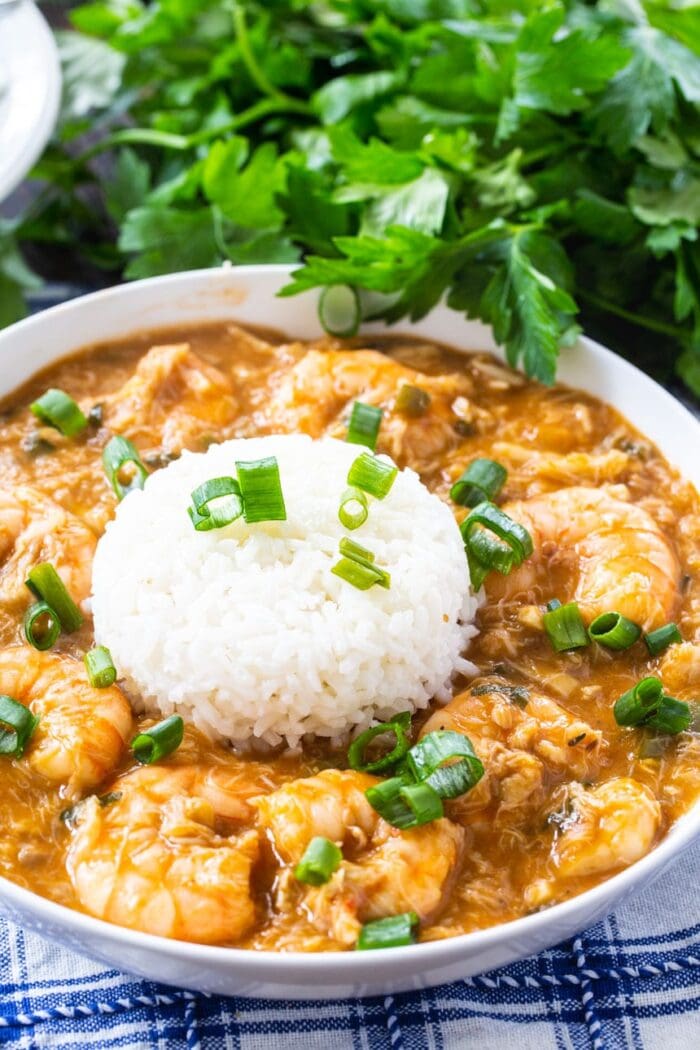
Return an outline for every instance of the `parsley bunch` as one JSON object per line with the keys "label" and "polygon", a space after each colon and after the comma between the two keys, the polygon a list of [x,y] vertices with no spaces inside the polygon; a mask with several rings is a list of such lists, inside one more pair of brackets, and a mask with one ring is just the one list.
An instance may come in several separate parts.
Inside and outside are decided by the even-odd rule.
{"label": "parsley bunch", "polygon": [[700,395],[700,7],[687,0],[546,0],[154,0],[98,0],[72,10],[73,30],[60,34],[66,93],[58,133],[33,173],[45,186],[25,214],[0,226],[0,323],[21,311],[21,291],[37,281],[17,249],[35,245],[67,247],[94,265],[137,277],[222,263],[300,263],[283,295],[339,282],[370,292],[373,309],[390,320],[420,317],[445,295],[451,307],[489,322],[513,362],[544,382],[553,382],[559,350],[574,340],[581,324],[665,379],[674,367],[689,387]]}

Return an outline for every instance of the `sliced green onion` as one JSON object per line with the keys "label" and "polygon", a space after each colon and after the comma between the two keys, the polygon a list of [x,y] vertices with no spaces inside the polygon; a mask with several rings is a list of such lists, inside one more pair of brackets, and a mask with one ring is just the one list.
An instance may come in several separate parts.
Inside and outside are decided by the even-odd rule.
{"label": "sliced green onion", "polygon": [[342,853],[336,844],[324,837],[318,836],[313,838],[307,847],[300,861],[296,866],[294,872],[295,878],[300,882],[314,886],[318,886],[328,882],[331,876],[339,866],[342,860]]}
{"label": "sliced green onion", "polygon": [[88,420],[76,402],[62,390],[51,388],[37,400],[30,405],[31,412],[43,423],[53,427],[68,437],[74,437],[81,433],[88,425]]}
{"label": "sliced green onion", "polygon": [[132,740],[131,748],[137,761],[142,764],[149,765],[154,763],[174,752],[181,744],[184,732],[184,722],[180,715],[175,714],[170,716],[158,724],[139,734]]}
{"label": "sliced green onion", "polygon": [[406,804],[412,813],[414,818],[409,827],[417,827],[441,818],[444,814],[442,797],[434,787],[428,782],[413,784],[406,784],[399,792],[401,800]]}
{"label": "sliced green onion", "polygon": [[0,728],[0,755],[5,755],[19,759],[23,754],[39,722],[39,718],[32,715],[31,711],[21,703],[6,695],[0,695],[0,724],[10,728]]}
{"label": "sliced green onion", "polygon": [[414,826],[415,816],[405,800],[401,795],[403,789],[411,785],[411,780],[403,776],[396,776],[380,782],[366,789],[365,796],[374,810],[388,823],[400,829],[404,829]]}
{"label": "sliced green onion", "polygon": [[367,590],[376,584],[389,590],[390,584],[390,575],[382,570],[375,569],[353,559],[343,557],[331,568],[331,572],[359,590]]}
{"label": "sliced green onion", "polygon": [[[352,769],[363,772],[377,772],[391,768],[404,758],[409,748],[409,742],[405,732],[410,728],[411,716],[409,712],[403,712],[390,722],[381,724],[371,727],[363,732],[353,741],[348,750],[348,764]],[[392,750],[374,761],[366,761],[365,756],[365,751],[373,739],[388,733],[394,734],[395,744]]]}
{"label": "sliced green onion", "polygon": [[353,405],[348,428],[347,441],[353,444],[363,445],[375,451],[377,440],[383,413],[382,408],[356,401]]}
{"label": "sliced green onion", "polygon": [[676,623],[669,623],[643,636],[649,652],[652,656],[657,656],[672,644],[682,642],[682,637]]}
{"label": "sliced green onion", "polygon": [[24,631],[27,642],[36,649],[40,651],[45,651],[53,647],[60,634],[61,626],[58,616],[48,603],[42,601],[34,604],[27,610],[24,619]]}
{"label": "sliced green onion", "polygon": [[368,453],[363,453],[352,464],[347,477],[348,485],[357,487],[379,499],[384,499],[390,491],[398,473],[398,468],[391,464],[383,461]]}
{"label": "sliced green onion", "polygon": [[466,548],[472,584],[475,589],[479,589],[490,571],[495,570],[505,576],[533,553],[532,538],[526,529],[489,501],[483,501],[473,508],[461,524],[460,529]]}
{"label": "sliced green onion", "polygon": [[375,554],[355,541],[347,537],[342,537],[339,543],[339,549],[341,554],[347,557],[358,560],[367,562],[373,565],[375,561]]}
{"label": "sliced green onion", "polygon": [[355,950],[368,950],[398,947],[415,943],[415,929],[419,923],[418,916],[413,911],[366,923],[361,929]]}
{"label": "sliced green onion", "polygon": [[375,558],[374,554],[345,536],[340,541],[339,547],[341,559],[332,567],[331,572],[348,582],[360,590],[366,590],[376,584],[389,590],[391,579],[390,574],[374,564]]}
{"label": "sliced green onion", "polygon": [[354,287],[347,285],[338,284],[325,287],[320,297],[318,307],[318,314],[321,325],[327,333],[339,338],[350,338],[356,334],[361,320],[361,310],[359,296]]}
{"label": "sliced green onion", "polygon": [[484,501],[493,501],[501,490],[507,478],[507,470],[499,463],[487,458],[478,458],[471,463],[461,476],[453,485],[450,491],[450,497],[457,504],[473,507]]}
{"label": "sliced green onion", "polygon": [[693,721],[693,715],[689,704],[664,694],[656,711],[644,724],[648,727],[664,734],[675,735],[690,728]]}
{"label": "sliced green onion", "polygon": [[641,629],[637,624],[616,612],[608,612],[597,616],[589,626],[588,632],[591,639],[601,645],[612,650],[620,651],[631,647],[639,638],[641,634]]}
{"label": "sliced green onion", "polygon": [[237,480],[231,477],[221,477],[208,480],[191,493],[192,507],[187,509],[197,531],[204,531],[225,527],[242,515],[243,509],[240,486]]}
{"label": "sliced green onion", "polygon": [[132,442],[122,436],[114,436],[106,445],[102,454],[103,465],[108,479],[112,486],[118,499],[121,500],[133,490],[142,489],[148,476],[148,472]]}
{"label": "sliced green onion", "polygon": [[339,519],[346,529],[355,530],[365,522],[368,516],[368,506],[367,497],[361,489],[354,487],[348,487],[342,496],[338,514]]}
{"label": "sliced green onion", "polygon": [[405,383],[400,388],[396,396],[395,405],[396,410],[401,414],[411,418],[418,418],[425,414],[430,404],[431,399],[429,393],[421,388]]}
{"label": "sliced green onion", "polygon": [[238,481],[243,502],[243,513],[246,523],[286,520],[287,516],[280,478],[279,468],[276,457],[268,457],[257,461],[236,462]]}
{"label": "sliced green onion", "polygon": [[187,511],[188,515],[196,531],[210,531],[216,528],[214,521],[210,515],[200,515],[194,506],[188,506]]}
{"label": "sliced green onion", "polygon": [[563,652],[585,647],[589,644],[589,638],[577,602],[571,602],[564,605],[555,600],[547,605],[547,610],[543,615],[543,625],[555,652]]}
{"label": "sliced green onion", "polygon": [[616,701],[613,710],[614,717],[618,725],[629,726],[637,726],[645,723],[647,718],[652,715],[659,705],[663,694],[663,685],[659,678],[652,676],[642,679]]}
{"label": "sliced green onion", "polygon": [[415,787],[415,783],[408,777],[400,775],[382,781],[366,789],[365,795],[371,806],[386,822],[399,829],[404,830],[418,826],[416,813],[410,804],[411,796],[405,797],[404,792],[406,788]]}
{"label": "sliced green onion", "polygon": [[693,720],[690,706],[686,703],[664,694],[662,681],[654,676],[650,676],[641,680],[617,700],[612,711],[618,725],[637,727],[641,726],[650,728],[666,734],[674,735],[689,728]]}
{"label": "sliced green onion", "polygon": [[105,688],[113,685],[117,677],[117,673],[109,649],[104,646],[96,646],[85,654],[84,660],[90,685],[96,688]]}
{"label": "sliced green onion", "polygon": [[484,767],[481,761],[476,755],[468,736],[449,730],[439,730],[427,734],[409,750],[406,760],[406,766],[417,780],[428,784],[444,799],[453,799],[472,789],[484,774]]}
{"label": "sliced green onion", "polygon": [[72,633],[80,628],[83,622],[83,617],[78,607],[69,594],[63,582],[53,566],[49,563],[41,563],[30,570],[26,584],[35,596],[44,601],[57,616],[63,630],[67,633]]}

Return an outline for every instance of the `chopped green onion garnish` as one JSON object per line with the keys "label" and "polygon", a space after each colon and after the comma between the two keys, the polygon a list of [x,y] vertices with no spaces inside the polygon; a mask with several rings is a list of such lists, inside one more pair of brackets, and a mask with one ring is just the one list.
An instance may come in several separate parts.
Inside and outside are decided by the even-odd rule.
{"label": "chopped green onion garnish", "polygon": [[346,537],[340,540],[339,547],[341,558],[331,569],[333,573],[361,590],[366,590],[376,584],[389,590],[391,579],[390,574],[384,570],[374,565],[375,555],[365,548]]}
{"label": "chopped green onion garnish", "polygon": [[132,740],[131,747],[137,761],[142,764],[149,765],[154,763],[174,752],[181,744],[184,732],[184,722],[180,715],[174,714],[144,732],[139,734]]}
{"label": "chopped green onion garnish", "polygon": [[376,445],[383,412],[381,408],[356,401],[353,405],[348,430],[347,439],[348,443],[363,445],[374,451]]}
{"label": "chopped green onion garnish", "polygon": [[30,570],[26,584],[35,596],[47,603],[59,619],[62,629],[67,633],[71,633],[79,629],[83,622],[83,617],[78,607],[69,594],[63,582],[53,566],[49,563],[41,563]]}
{"label": "chopped green onion garnish", "polygon": [[32,715],[31,711],[21,703],[6,695],[0,695],[0,755],[6,755],[19,759],[23,754],[39,722],[39,718]]}
{"label": "chopped green onion garnish", "polygon": [[383,461],[368,453],[363,453],[353,463],[348,473],[347,480],[348,485],[357,487],[379,499],[384,499],[390,491],[398,473],[398,468],[391,464]]}
{"label": "chopped green onion garnish", "polygon": [[356,560],[343,557],[332,567],[331,572],[360,590],[367,590],[376,584],[388,589],[390,585],[390,575],[382,570],[375,569]]}
{"label": "chopped green onion garnish", "polygon": [[373,565],[375,561],[375,554],[358,543],[348,537],[342,537],[339,543],[340,554],[353,559],[367,562]]}
{"label": "chopped green onion garnish", "polygon": [[473,507],[484,501],[493,501],[501,490],[507,478],[507,470],[498,462],[485,458],[480,458],[473,461],[451,488],[450,497],[457,504]]}
{"label": "chopped green onion garnish", "polygon": [[656,677],[650,676],[641,680],[617,700],[613,709],[613,714],[618,725],[637,727],[643,726],[668,734],[674,735],[688,729],[693,719],[689,704],[664,695],[662,682]]}
{"label": "chopped green onion garnish", "polygon": [[300,861],[296,866],[294,872],[295,878],[300,882],[314,886],[318,886],[328,882],[332,874],[336,871],[342,860],[342,853],[336,844],[324,837],[318,836],[313,838],[307,847]]}
{"label": "chopped green onion garnish", "polygon": [[408,807],[412,813],[414,818],[409,827],[417,827],[441,818],[444,812],[442,798],[435,788],[427,782],[412,784],[407,784],[401,788],[399,793],[402,800]]}
{"label": "chopped green onion garnish", "polygon": [[[369,728],[359,735],[350,746],[348,752],[348,764],[352,769],[364,772],[377,772],[388,769],[396,765],[408,753],[409,743],[406,734],[411,722],[411,716],[409,712],[403,712],[390,722],[377,725]],[[365,760],[365,751],[373,739],[388,733],[394,734],[395,744],[392,750],[376,760],[370,761]]]}
{"label": "chopped green onion garnish", "polygon": [[400,388],[396,396],[395,407],[399,413],[411,418],[416,418],[424,415],[430,404],[431,399],[428,392],[418,387],[407,384],[403,384]]}
{"label": "chopped green onion garnish", "polygon": [[672,697],[664,695],[658,708],[655,712],[644,724],[660,733],[671,735],[675,735],[690,728],[693,721],[693,715],[689,704]]}
{"label": "chopped green onion garnish", "polygon": [[31,412],[42,422],[55,428],[68,437],[74,437],[81,433],[87,426],[88,422],[86,417],[76,402],[62,390],[51,388],[41,397],[30,405]]}
{"label": "chopped green onion garnish", "polygon": [[617,651],[624,650],[632,646],[639,638],[641,634],[641,628],[636,624],[619,613],[615,612],[608,612],[600,615],[593,620],[588,629],[589,635],[592,640],[605,647]]}
{"label": "chopped green onion garnish", "polygon": [[365,796],[374,810],[388,823],[402,830],[417,826],[415,814],[407,800],[401,795],[405,788],[415,785],[409,777],[397,776],[384,780],[366,789]]}
{"label": "chopped green onion garnish", "polygon": [[682,637],[676,623],[669,623],[643,636],[649,652],[652,656],[657,656],[672,644],[682,642]]}
{"label": "chopped green onion garnish", "polygon": [[197,531],[207,531],[227,526],[237,519],[243,512],[243,505],[238,481],[231,477],[221,477],[208,480],[191,493],[192,507],[187,509]]}
{"label": "chopped green onion garnish", "polygon": [[368,516],[368,508],[367,497],[361,489],[354,487],[348,487],[342,497],[338,513],[339,519],[346,529],[355,530],[365,522]]}
{"label": "chopped green onion garnish", "polygon": [[408,945],[415,943],[415,929],[419,923],[418,916],[413,912],[406,913],[366,923],[361,929],[355,950],[366,950],[390,948]]}
{"label": "chopped green onion garnish", "polygon": [[236,461],[238,481],[243,502],[243,513],[246,523],[286,520],[287,516],[280,478],[279,468],[276,457],[268,457],[260,460],[245,462]]}
{"label": "chopped green onion garnish", "polygon": [[27,611],[24,618],[24,631],[27,642],[37,650],[44,651],[52,648],[60,635],[61,625],[58,616],[48,603],[43,601],[33,604]]}
{"label": "chopped green onion garnish", "polygon": [[527,530],[490,502],[484,501],[473,508],[459,527],[465,543],[473,588],[479,589],[490,571],[495,570],[505,576],[533,553],[532,539]]}
{"label": "chopped green onion garnish", "polygon": [[113,685],[117,677],[117,673],[109,649],[104,646],[96,646],[85,654],[84,659],[90,684],[95,688],[105,688]]}
{"label": "chopped green onion garnish", "polygon": [[465,735],[449,730],[439,730],[427,734],[409,750],[406,761],[406,766],[417,780],[427,783],[444,799],[451,799],[463,794],[472,789],[484,774],[484,767],[481,761],[476,755],[470,740]]}
{"label": "chopped green onion garnish", "polygon": [[102,454],[103,467],[119,501],[134,490],[143,488],[148,472],[132,442],[122,436],[114,436],[106,445]]}
{"label": "chopped green onion garnish", "polygon": [[358,293],[352,286],[339,284],[325,287],[319,299],[318,314],[321,325],[328,334],[341,338],[350,338],[356,334],[361,320],[361,311]]}
{"label": "chopped green onion garnish", "polygon": [[548,604],[547,609],[543,616],[543,625],[555,652],[563,652],[585,647],[589,644],[589,638],[577,602],[572,602],[562,605],[556,599]]}

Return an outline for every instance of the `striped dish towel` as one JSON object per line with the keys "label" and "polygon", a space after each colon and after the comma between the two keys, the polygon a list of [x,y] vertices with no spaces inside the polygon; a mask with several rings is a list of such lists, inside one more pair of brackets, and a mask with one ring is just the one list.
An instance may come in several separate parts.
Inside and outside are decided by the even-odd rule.
{"label": "striped dish towel", "polygon": [[385,997],[319,1002],[252,1000],[201,995],[135,979],[106,969],[0,920],[0,1045],[13,1050],[44,1048],[195,1050],[366,1050],[511,1050],[698,1050],[700,1044],[700,845],[695,845],[651,887],[608,918],[579,937],[521,963],[435,989]]}

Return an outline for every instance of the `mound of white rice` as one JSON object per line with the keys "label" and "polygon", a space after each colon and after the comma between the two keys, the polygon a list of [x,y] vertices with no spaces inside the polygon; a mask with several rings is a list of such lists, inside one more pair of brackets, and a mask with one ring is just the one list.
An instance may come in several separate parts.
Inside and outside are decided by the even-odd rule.
{"label": "mound of white rice", "polygon": [[[471,591],[463,543],[450,509],[426,489],[412,470],[401,471],[385,500],[371,500],[368,520],[349,534],[337,517],[350,465],[363,449],[345,442],[294,435],[228,441],[199,454],[185,452],[179,460],[151,476],[144,489],[126,496],[98,546],[93,569],[93,609],[97,642],[107,646],[136,706],[164,716],[176,711],[208,733],[244,745],[254,738],[275,745],[285,740],[293,747],[305,733],[334,738],[406,710],[424,708],[433,697],[448,699],[453,674],[475,670],[461,655],[476,630],[471,624],[478,604]],[[288,520],[247,525],[242,518],[222,530],[195,532],[186,510],[193,489],[210,478],[235,474],[235,460],[277,456]],[[391,573],[390,590],[377,586],[362,592],[330,571],[337,561],[339,540],[348,535],[376,554],[376,563]]]}

